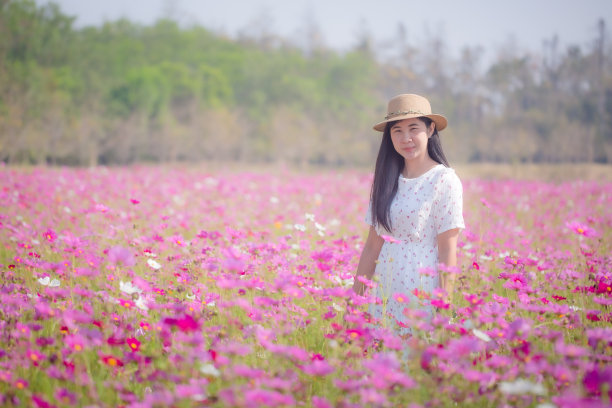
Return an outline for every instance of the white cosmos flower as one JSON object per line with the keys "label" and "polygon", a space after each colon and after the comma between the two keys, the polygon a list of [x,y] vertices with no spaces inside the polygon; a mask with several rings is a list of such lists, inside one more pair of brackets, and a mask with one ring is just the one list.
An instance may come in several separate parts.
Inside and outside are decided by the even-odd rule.
{"label": "white cosmos flower", "polygon": [[160,269],[161,267],[161,265],[156,261],[152,259],[148,259],[147,262],[148,265],[152,268],[156,270]]}
{"label": "white cosmos flower", "polygon": [[344,308],[343,308],[339,305],[335,303],[332,303],[332,305],[333,309],[339,312],[343,312],[344,310]]}
{"label": "white cosmos flower", "polygon": [[218,184],[219,183],[218,180],[213,177],[209,177],[205,179],[205,184],[210,187],[216,187]]}
{"label": "white cosmos flower", "polygon": [[200,372],[203,374],[208,376],[219,377],[220,373],[218,369],[213,365],[209,363],[205,364],[201,364],[200,368]]}
{"label": "white cosmos flower", "polygon": [[326,228],[322,225],[317,222],[315,222],[315,226],[317,230],[322,231],[324,231]]}
{"label": "white cosmos flower", "polygon": [[479,258],[481,260],[489,261],[493,259],[492,257],[485,255],[480,255]]}
{"label": "white cosmos flower", "polygon": [[476,337],[486,342],[490,342],[492,340],[489,335],[477,329],[473,329],[472,332],[474,335]]}
{"label": "white cosmos flower", "polygon": [[279,203],[279,199],[277,197],[273,196],[272,195],[269,199],[270,203],[275,204]]}
{"label": "white cosmos flower", "polygon": [[120,291],[129,295],[136,293],[142,293],[141,289],[131,284],[131,282],[126,282],[120,281],[119,285],[120,287]]}
{"label": "white cosmos flower", "polygon": [[135,302],[136,307],[144,311],[148,311],[149,309],[145,302],[144,298],[139,296],[137,300]]}
{"label": "white cosmos flower", "polygon": [[306,229],[305,225],[301,224],[297,224],[297,223],[293,225],[294,229],[298,230],[303,232],[307,230]]}
{"label": "white cosmos flower", "polygon": [[182,197],[178,195],[174,195],[172,198],[173,201],[176,205],[181,207],[185,205],[185,199]]}
{"label": "white cosmos flower", "polygon": [[313,223],[315,218],[314,214],[306,213],[305,212],[305,216],[306,220],[313,221]]}
{"label": "white cosmos flower", "polygon": [[195,299],[195,295],[191,295],[187,294],[185,295],[188,300],[193,300]]}
{"label": "white cosmos flower", "polygon": [[333,280],[335,281],[344,287],[349,287],[353,285],[354,283],[354,277],[347,278],[343,279],[338,276],[333,276]]}
{"label": "white cosmos flower", "polygon": [[547,391],[542,384],[538,383],[534,383],[524,379],[518,379],[513,382],[501,382],[499,386],[500,391],[505,394],[517,395],[521,395],[529,393],[537,395],[546,395]]}
{"label": "white cosmos flower", "polygon": [[41,285],[52,287],[59,287],[60,285],[60,281],[57,279],[52,279],[51,281],[50,277],[47,276],[43,278],[39,278],[38,281]]}

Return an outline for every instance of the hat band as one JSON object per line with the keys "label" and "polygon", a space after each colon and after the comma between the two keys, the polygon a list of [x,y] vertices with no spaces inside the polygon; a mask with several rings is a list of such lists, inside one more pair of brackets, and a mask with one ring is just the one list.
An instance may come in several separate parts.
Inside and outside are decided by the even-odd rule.
{"label": "hat band", "polygon": [[427,115],[427,114],[423,112],[410,109],[411,110],[404,111],[400,111],[392,112],[385,116],[385,120],[401,115],[410,114]]}

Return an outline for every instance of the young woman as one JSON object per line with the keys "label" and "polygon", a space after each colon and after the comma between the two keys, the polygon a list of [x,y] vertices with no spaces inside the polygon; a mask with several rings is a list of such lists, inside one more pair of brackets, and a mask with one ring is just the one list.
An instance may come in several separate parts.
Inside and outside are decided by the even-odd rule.
{"label": "young woman", "polygon": [[[399,332],[403,334],[411,331],[402,328],[402,321],[406,319],[403,312],[406,307],[416,307],[415,289],[430,294],[436,288],[442,287],[450,297],[454,288],[452,278],[440,279],[437,272],[438,263],[454,267],[457,262],[456,250],[459,231],[465,227],[462,212],[462,185],[454,170],[450,168],[442,149],[439,132],[448,125],[445,116],[432,113],[429,101],[422,96],[411,94],[401,94],[391,99],[388,104],[388,113],[383,121],[374,126],[375,131],[384,131],[377,159],[366,220],[371,227],[359,261],[353,288],[356,293],[364,294],[364,285],[358,278],[362,276],[372,280],[375,274],[378,279],[375,295],[383,301],[369,308],[372,316],[393,328],[400,327]],[[425,310],[431,315],[433,308],[425,306]]]}

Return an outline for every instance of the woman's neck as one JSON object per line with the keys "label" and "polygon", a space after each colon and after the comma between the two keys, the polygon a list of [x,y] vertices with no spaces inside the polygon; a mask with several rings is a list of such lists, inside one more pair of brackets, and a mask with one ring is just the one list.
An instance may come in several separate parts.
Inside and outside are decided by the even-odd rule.
{"label": "woman's neck", "polygon": [[416,161],[413,160],[409,161],[405,160],[404,170],[403,168],[402,175],[406,178],[415,178],[420,176],[439,164],[428,156],[422,160]]}

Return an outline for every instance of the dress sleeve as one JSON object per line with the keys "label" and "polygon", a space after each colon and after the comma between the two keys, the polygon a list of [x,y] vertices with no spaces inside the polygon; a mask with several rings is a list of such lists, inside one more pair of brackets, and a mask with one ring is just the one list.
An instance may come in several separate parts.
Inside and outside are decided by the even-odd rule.
{"label": "dress sleeve", "polygon": [[458,228],[463,229],[465,226],[463,216],[463,192],[462,183],[452,168],[450,171],[444,173],[440,179],[437,188],[437,198],[434,202],[433,215],[436,233],[439,234],[452,229]]}

